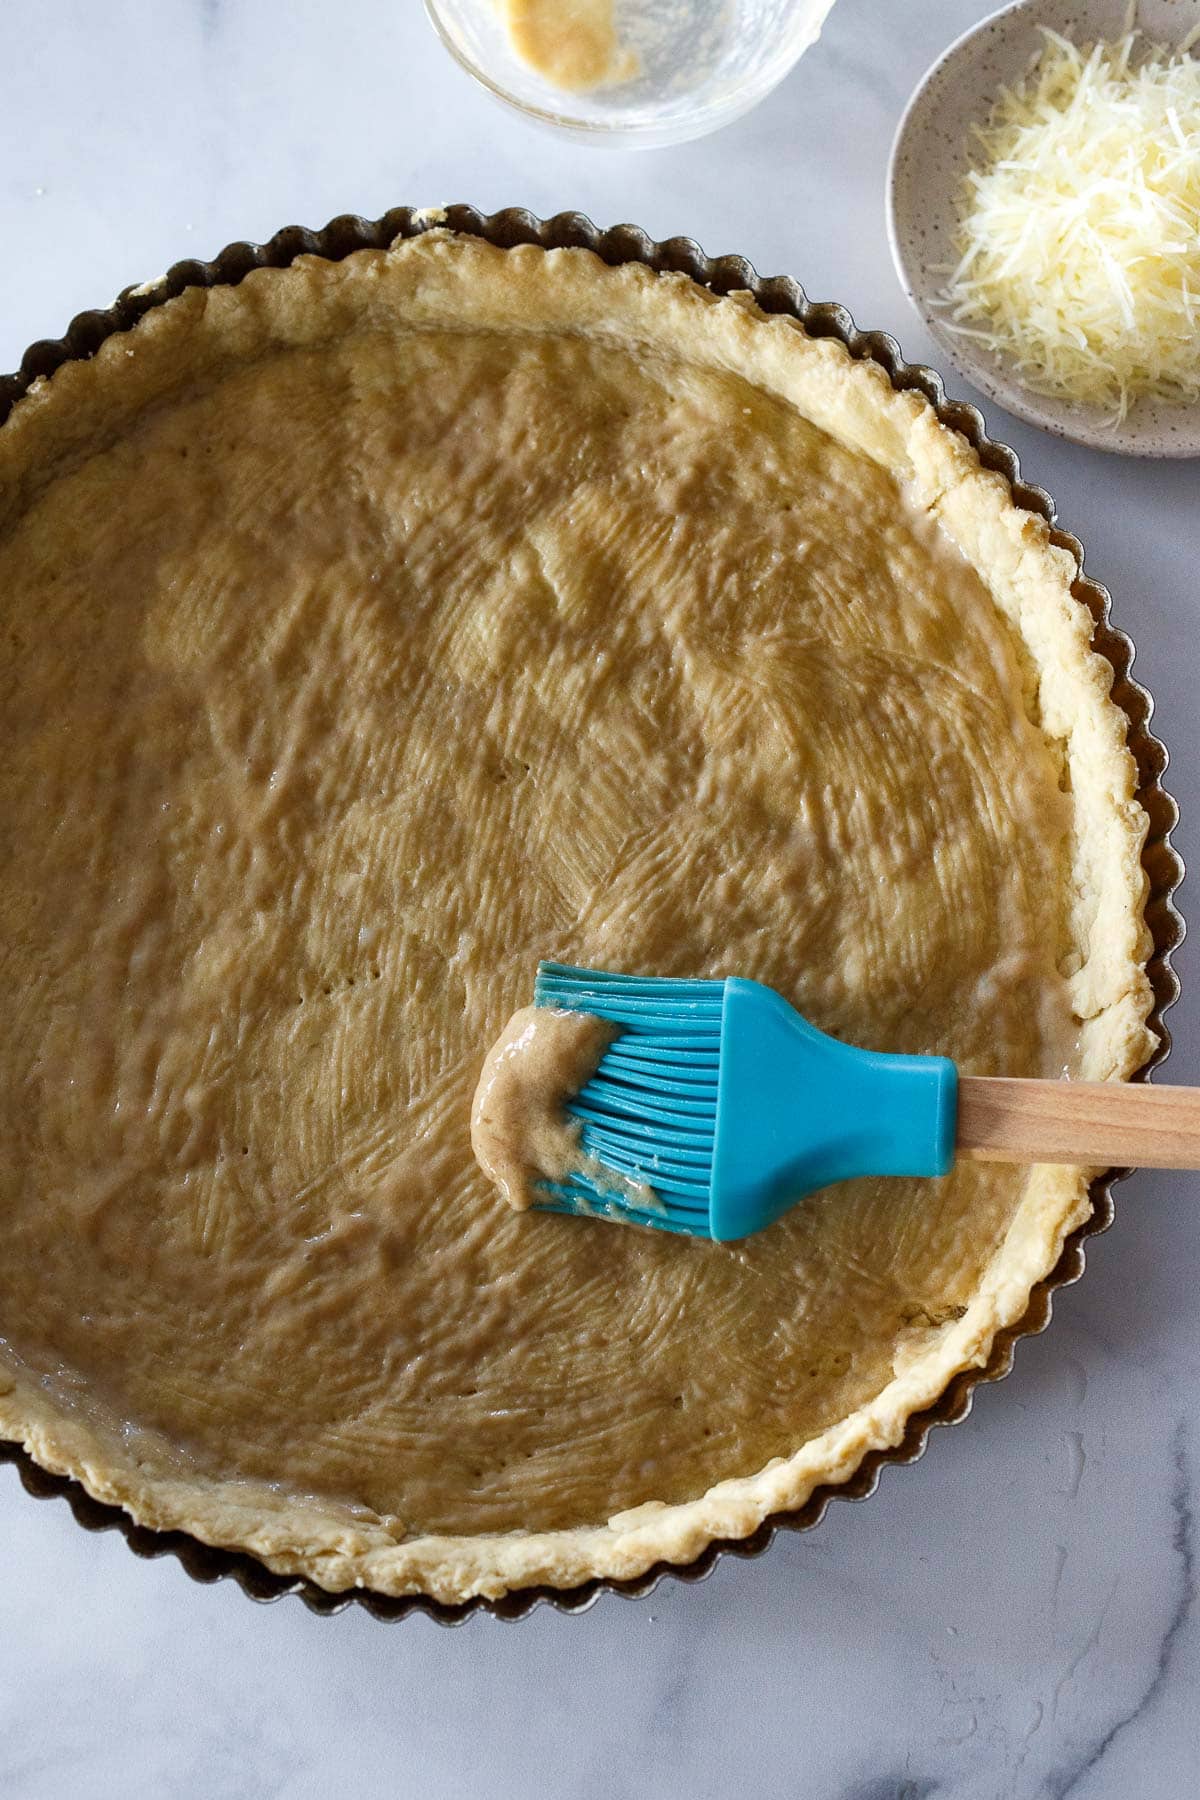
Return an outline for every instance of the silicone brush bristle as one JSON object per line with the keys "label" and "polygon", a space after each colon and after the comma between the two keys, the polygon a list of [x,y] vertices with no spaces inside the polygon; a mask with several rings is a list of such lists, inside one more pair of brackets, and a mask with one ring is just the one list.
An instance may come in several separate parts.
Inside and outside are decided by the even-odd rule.
{"label": "silicone brush bristle", "polygon": [[[592,1014],[622,1027],[621,1034],[605,1053],[595,1074],[566,1107],[580,1123],[582,1151],[614,1174],[611,1188],[580,1170],[563,1183],[542,1183],[542,1210],[635,1223],[696,1236],[710,1236],[710,1206],[725,982],[636,977],[546,963],[539,967],[535,988],[536,1005]],[[652,1191],[653,1201],[641,1204],[629,1184]]]}

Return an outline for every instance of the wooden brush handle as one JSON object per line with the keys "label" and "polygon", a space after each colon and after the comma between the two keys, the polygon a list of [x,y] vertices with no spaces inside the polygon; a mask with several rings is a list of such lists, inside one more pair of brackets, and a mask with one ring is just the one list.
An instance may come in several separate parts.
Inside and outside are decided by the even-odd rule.
{"label": "wooden brush handle", "polygon": [[1200,1169],[1200,1088],[1160,1087],[1114,1082],[1089,1083],[1001,1078],[960,1077],[956,1143],[958,1154],[970,1159],[1027,1163],[1062,1163],[1098,1167],[1142,1167]]}

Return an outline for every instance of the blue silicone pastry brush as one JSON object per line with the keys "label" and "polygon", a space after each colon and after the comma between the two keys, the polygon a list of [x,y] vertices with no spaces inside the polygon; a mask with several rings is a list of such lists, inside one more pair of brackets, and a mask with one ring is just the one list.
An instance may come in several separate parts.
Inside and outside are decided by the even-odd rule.
{"label": "blue silicone pastry brush", "polygon": [[535,1005],[597,1016],[621,1028],[591,1077],[566,1107],[581,1126],[581,1150],[621,1179],[610,1186],[581,1169],[560,1182],[540,1183],[542,1210],[608,1219],[728,1242],[755,1233],[817,1188],[862,1175],[941,1176],[959,1155],[1010,1162],[1195,1168],[1200,1166],[1200,1089],[963,1076],[947,1057],[885,1054],[854,1048],[818,1031],[773,990],[749,979],[683,980],[630,976],[543,962],[535,985]]}

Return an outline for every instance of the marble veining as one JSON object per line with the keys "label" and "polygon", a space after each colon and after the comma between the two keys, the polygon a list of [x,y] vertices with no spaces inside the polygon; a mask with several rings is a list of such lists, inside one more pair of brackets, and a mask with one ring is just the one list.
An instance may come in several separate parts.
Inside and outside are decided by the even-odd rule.
{"label": "marble veining", "polygon": [[[1019,1346],[1014,1375],[977,1395],[973,1414],[861,1506],[835,1505],[817,1533],[780,1539],[764,1559],[726,1562],[697,1587],[666,1583],[640,1604],[609,1597],[577,1620],[542,1612],[510,1629],[484,1619],[447,1633],[419,1619],[388,1629],[355,1612],[320,1621],[292,1602],[256,1608],[228,1584],[199,1588],[172,1562],[140,1563],[118,1538],[82,1533],[61,1503],[34,1503],[0,1466],[0,1793],[10,1800],[326,1800],[327,1795],[430,1800],[726,1800],[741,1793],[823,1800],[1184,1800],[1198,1789],[1200,1650],[1194,1486],[1200,1438],[1200,1189],[1194,1175],[1140,1175],[1117,1190],[1117,1225],[1090,1247],[1086,1280],[1058,1296],[1051,1331]],[[883,233],[883,184],[891,135],[906,97],[932,59],[995,0],[837,0],[822,41],[759,109],[709,142],[631,158],[550,140],[488,102],[439,50],[416,0],[297,0],[290,8],[217,0],[3,0],[0,57],[11,76],[0,116],[0,369],[14,367],[25,345],[185,255],[208,256],[229,240],[409,201],[583,209],[605,224],[631,218],[656,235],[693,234],[713,253],[736,249],[898,335],[909,358],[937,360],[894,279]],[[1196,731],[1200,464],[1151,466],[1069,447],[984,407],[994,429],[1053,494],[1138,645],[1138,673],[1157,696],[1156,728],[1171,747],[1185,858],[1200,814],[1200,735]],[[1185,948],[1171,1079],[1200,1079],[1200,1008]]]}
{"label": "marble veining", "polygon": [[[1144,1692],[1071,1767],[1048,1772],[1046,1787],[1053,1800],[1059,1800],[1080,1790],[1086,1780],[1098,1769],[1120,1735],[1149,1713],[1169,1681],[1178,1642],[1190,1618],[1197,1593],[1195,1532],[1188,1420],[1180,1418],[1171,1439],[1170,1538],[1177,1565],[1177,1586],[1174,1605],[1159,1644],[1149,1682]],[[1111,1593],[1080,1655],[1071,1663],[1064,1681],[1072,1678],[1086,1655],[1099,1640],[1112,1600]]]}

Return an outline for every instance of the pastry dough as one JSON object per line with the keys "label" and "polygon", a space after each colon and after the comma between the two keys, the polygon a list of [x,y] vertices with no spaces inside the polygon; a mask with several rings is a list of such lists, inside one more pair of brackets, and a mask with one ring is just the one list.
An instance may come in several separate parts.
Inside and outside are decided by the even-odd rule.
{"label": "pastry dough", "polygon": [[782,316],[583,251],[502,250],[436,230],[392,249],[250,273],[237,287],[187,291],[30,391],[0,433],[0,955],[7,1010],[0,1050],[0,1431],[149,1526],[184,1529],[324,1584],[460,1598],[683,1561],[850,1473],[1014,1325],[1088,1207],[1084,1174],[966,1166],[942,1182],[863,1182],[820,1193],[754,1241],[730,1247],[502,1208],[470,1155],[470,1100],[485,1050],[530,990],[538,957],[671,975],[760,977],[824,1028],[868,1047],[951,1053],[968,1072],[1122,1078],[1152,1046],[1135,771],[1069,558],[919,396]]}

